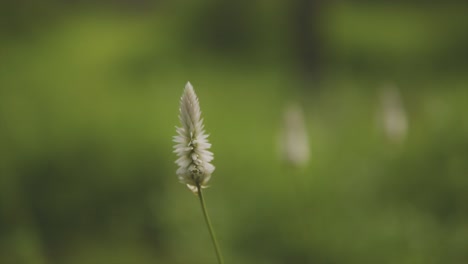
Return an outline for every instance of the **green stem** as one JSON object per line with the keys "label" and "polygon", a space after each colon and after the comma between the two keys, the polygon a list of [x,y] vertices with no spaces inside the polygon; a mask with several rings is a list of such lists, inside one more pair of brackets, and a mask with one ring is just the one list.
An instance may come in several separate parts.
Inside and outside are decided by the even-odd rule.
{"label": "green stem", "polygon": [[210,233],[211,239],[215,249],[216,254],[218,261],[219,264],[223,264],[224,263],[223,258],[216,239],[214,231],[212,227],[210,219],[208,215],[205,203],[202,192],[202,188],[197,183],[198,195],[203,213],[208,229]]}

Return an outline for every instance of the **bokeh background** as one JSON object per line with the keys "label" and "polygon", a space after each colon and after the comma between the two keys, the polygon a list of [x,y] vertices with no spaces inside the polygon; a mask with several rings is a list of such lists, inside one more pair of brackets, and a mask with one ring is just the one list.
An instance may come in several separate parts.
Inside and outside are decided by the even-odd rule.
{"label": "bokeh background", "polygon": [[[178,121],[178,105],[185,83],[190,80],[199,96],[217,167],[205,198],[227,263],[263,264],[298,263],[468,263],[468,5],[459,1],[326,1],[290,0],[187,1],[109,0],[105,1],[7,0],[0,3],[0,264],[96,264],[215,263],[215,257],[196,197],[176,179],[172,138]],[[282,161],[278,149],[278,135],[282,128],[285,105],[292,101],[302,105],[309,138],[310,158],[306,167],[297,168]],[[384,124],[405,124],[390,133]],[[392,87],[388,101],[384,87]]]}

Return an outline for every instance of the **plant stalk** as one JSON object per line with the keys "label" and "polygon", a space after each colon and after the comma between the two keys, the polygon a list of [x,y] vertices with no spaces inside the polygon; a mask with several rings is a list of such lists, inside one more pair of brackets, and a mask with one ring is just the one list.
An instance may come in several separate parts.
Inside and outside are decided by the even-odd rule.
{"label": "plant stalk", "polygon": [[211,238],[213,244],[215,249],[216,254],[218,261],[219,264],[224,264],[223,258],[213,229],[211,223],[210,219],[208,215],[203,195],[201,186],[197,183],[198,194],[205,221],[207,225]]}

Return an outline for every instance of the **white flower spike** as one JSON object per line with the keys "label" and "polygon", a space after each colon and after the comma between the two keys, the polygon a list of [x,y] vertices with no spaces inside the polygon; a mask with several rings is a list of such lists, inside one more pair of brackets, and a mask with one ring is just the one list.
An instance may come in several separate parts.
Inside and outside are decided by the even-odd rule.
{"label": "white flower spike", "polygon": [[293,166],[302,167],[306,165],[309,159],[309,142],[303,112],[299,104],[295,103],[290,103],[285,110],[284,116],[284,120],[280,144],[280,150],[284,160]]}
{"label": "white flower spike", "polygon": [[403,143],[406,137],[408,129],[408,120],[401,95],[397,85],[387,84],[382,87],[381,96],[382,114],[381,118],[384,131],[389,141],[393,143]]}
{"label": "white flower spike", "polygon": [[209,180],[215,168],[210,162],[213,160],[213,153],[208,150],[211,146],[207,139],[208,137],[204,129],[203,120],[201,117],[201,112],[198,99],[190,82],[187,82],[185,89],[180,101],[180,109],[179,118],[182,126],[176,128],[177,134],[174,138],[175,145],[174,150],[178,157],[176,163],[179,167],[176,173],[180,182],[186,184],[193,193],[198,193],[197,185],[205,189]]}

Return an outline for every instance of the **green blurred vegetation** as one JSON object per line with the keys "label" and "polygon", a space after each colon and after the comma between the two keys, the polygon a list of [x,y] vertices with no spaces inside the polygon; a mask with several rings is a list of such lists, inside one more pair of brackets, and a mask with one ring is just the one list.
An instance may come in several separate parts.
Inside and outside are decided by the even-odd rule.
{"label": "green blurred vegetation", "polygon": [[[215,257],[197,200],[176,178],[172,138],[178,121],[178,104],[185,82],[190,80],[198,94],[213,148],[216,169],[206,194],[207,204],[227,263],[468,263],[468,89],[468,39],[467,6],[456,1],[422,5],[384,2],[335,2],[324,5],[320,18],[321,57],[319,78],[307,84],[300,77],[291,49],[287,1],[241,1],[230,5],[207,1],[108,2],[103,4],[25,1],[5,5],[0,43],[0,263],[10,264],[77,263],[215,263]],[[311,145],[311,160],[306,170],[287,168],[278,158],[276,141],[285,104],[296,99],[304,105]],[[378,125],[379,91],[385,82],[394,82],[400,89],[409,121],[408,136],[402,144],[394,144],[386,139]]]}

